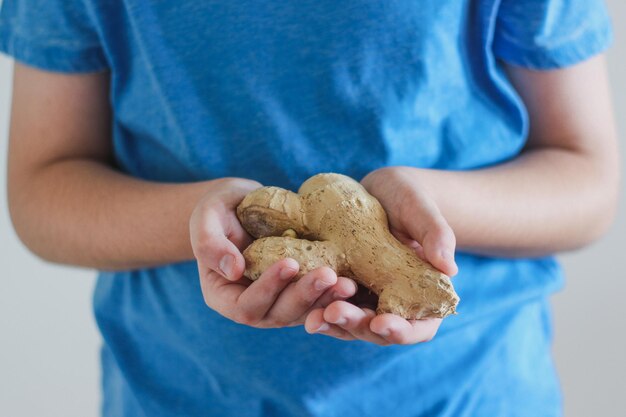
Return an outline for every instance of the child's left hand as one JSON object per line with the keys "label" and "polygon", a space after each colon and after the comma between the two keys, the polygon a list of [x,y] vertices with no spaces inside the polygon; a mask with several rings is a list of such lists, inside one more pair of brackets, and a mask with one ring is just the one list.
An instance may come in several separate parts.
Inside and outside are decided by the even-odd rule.
{"label": "child's left hand", "polygon": [[[390,230],[400,241],[414,248],[418,256],[427,261],[449,276],[454,276],[458,271],[454,258],[456,241],[453,231],[443,217],[434,201],[423,188],[410,168],[398,167],[389,167],[374,171],[366,176],[361,182],[368,192],[378,199],[387,212]],[[442,319],[407,320],[396,315],[388,314],[376,315],[372,309],[361,307],[346,301],[335,301],[326,307],[313,310],[308,315],[305,322],[305,329],[310,333],[319,333],[345,340],[362,340],[381,345],[398,344],[412,344],[431,340],[435,336]]]}

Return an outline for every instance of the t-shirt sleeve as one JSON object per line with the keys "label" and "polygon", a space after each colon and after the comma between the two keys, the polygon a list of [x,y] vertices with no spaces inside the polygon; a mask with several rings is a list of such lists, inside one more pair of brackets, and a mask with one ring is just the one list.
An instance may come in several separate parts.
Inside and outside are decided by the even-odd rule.
{"label": "t-shirt sleeve", "polygon": [[0,0],[0,50],[25,64],[46,70],[62,72],[91,72],[104,70],[108,68],[106,57],[84,0]]}
{"label": "t-shirt sleeve", "polygon": [[494,53],[497,58],[516,65],[533,69],[551,69],[570,66],[602,52],[610,46],[613,36],[611,22],[605,5],[602,0],[502,0],[497,13],[496,27],[493,42]]}

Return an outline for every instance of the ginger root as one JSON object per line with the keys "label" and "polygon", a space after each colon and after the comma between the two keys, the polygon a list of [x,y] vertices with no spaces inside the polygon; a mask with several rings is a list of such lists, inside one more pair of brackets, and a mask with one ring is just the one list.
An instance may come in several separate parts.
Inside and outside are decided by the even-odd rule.
{"label": "ginger root", "polygon": [[300,265],[299,277],[318,267],[327,266],[333,269],[338,275],[353,278],[378,296],[377,313],[392,313],[408,319],[442,318],[454,313],[459,300],[448,277],[418,257],[412,249],[398,241],[389,231],[386,213],[380,203],[357,182],[350,178],[339,174],[320,174],[310,178],[302,184],[297,194],[279,187],[263,187],[248,194],[237,208],[237,215],[243,226],[256,239],[244,252],[246,263],[246,276],[254,280],[274,262],[287,257],[295,259]]}

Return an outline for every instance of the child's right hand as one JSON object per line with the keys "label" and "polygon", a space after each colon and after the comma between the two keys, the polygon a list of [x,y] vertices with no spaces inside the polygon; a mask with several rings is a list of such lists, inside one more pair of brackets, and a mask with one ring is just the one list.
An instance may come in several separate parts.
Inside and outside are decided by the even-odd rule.
{"label": "child's right hand", "polygon": [[269,328],[301,325],[311,310],[325,307],[335,300],[344,300],[354,295],[358,287],[351,279],[337,276],[331,268],[319,268],[308,273],[296,282],[291,281],[300,269],[296,261],[288,258],[278,261],[269,268],[254,282],[244,277],[245,261],[241,252],[251,242],[251,238],[242,227],[236,215],[236,207],[249,192],[261,186],[258,182],[236,178],[224,178],[210,182],[207,192],[195,207],[190,220],[190,232],[192,248],[197,261],[202,292],[207,306],[235,322],[255,327]]}

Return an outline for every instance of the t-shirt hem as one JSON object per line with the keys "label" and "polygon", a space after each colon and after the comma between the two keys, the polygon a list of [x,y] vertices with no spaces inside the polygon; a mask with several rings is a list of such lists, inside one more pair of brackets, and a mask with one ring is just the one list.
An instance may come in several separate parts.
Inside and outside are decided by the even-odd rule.
{"label": "t-shirt hem", "polygon": [[42,41],[35,41],[18,35],[4,27],[0,26],[0,52],[5,54],[26,65],[49,71],[74,73],[97,72],[108,70],[109,66],[105,57],[99,45],[78,47],[70,47],[57,44],[46,43]]}
{"label": "t-shirt hem", "polygon": [[605,25],[602,30],[597,30],[590,31],[584,34],[572,41],[555,48],[526,48],[503,37],[499,38],[494,48],[497,58],[509,63],[519,66],[537,70],[543,70],[556,69],[577,64],[591,57],[599,54],[605,51],[612,45],[613,39],[613,31],[611,25]]}

